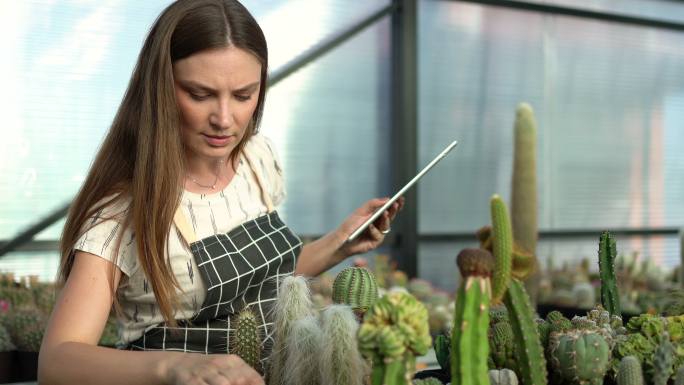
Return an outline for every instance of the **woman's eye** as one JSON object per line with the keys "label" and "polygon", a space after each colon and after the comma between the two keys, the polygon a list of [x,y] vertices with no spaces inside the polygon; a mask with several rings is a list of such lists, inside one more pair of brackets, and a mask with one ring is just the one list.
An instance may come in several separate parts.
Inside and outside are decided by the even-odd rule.
{"label": "woman's eye", "polygon": [[209,99],[209,95],[205,94],[201,94],[190,92],[189,93],[190,97],[195,100],[198,101],[202,101],[207,99],[208,97]]}
{"label": "woman's eye", "polygon": [[239,101],[244,101],[242,102],[249,100],[251,97],[251,95],[235,95],[235,98]]}

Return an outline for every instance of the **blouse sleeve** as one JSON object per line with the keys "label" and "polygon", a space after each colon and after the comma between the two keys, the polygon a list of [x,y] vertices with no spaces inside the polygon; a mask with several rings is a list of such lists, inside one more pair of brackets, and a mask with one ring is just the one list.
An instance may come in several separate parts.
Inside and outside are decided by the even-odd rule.
{"label": "blouse sleeve", "polygon": [[[129,276],[133,273],[137,264],[136,253],[136,245],[133,232],[130,227],[124,228],[122,218],[126,211],[126,207],[121,204],[112,204],[95,213],[95,215],[87,220],[83,227],[85,231],[77,241],[74,246],[74,250],[78,250],[90,253],[98,256],[108,261],[115,263],[125,275]],[[121,235],[120,246],[118,243]]]}
{"label": "blouse sleeve", "polygon": [[262,135],[257,135],[252,138],[255,154],[258,158],[259,165],[256,167],[265,185],[264,187],[269,193],[274,206],[278,206],[284,199],[286,195],[282,166],[274,145],[270,139]]}

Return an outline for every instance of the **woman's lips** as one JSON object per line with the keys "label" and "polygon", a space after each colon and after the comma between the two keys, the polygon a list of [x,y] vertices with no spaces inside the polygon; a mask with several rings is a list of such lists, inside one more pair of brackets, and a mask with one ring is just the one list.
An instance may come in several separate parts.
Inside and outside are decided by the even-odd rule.
{"label": "woman's lips", "polygon": [[204,134],[202,134],[205,139],[209,145],[217,147],[220,147],[228,145],[232,140],[235,136],[212,136]]}

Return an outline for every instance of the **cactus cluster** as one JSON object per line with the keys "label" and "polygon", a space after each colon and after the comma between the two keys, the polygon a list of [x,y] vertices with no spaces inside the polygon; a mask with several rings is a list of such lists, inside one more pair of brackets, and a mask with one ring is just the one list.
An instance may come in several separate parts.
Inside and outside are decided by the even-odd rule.
{"label": "cactus cluster", "polygon": [[415,357],[426,353],[431,344],[431,338],[429,334],[426,308],[409,293],[397,291],[387,294],[376,301],[366,314],[358,333],[359,347],[363,355],[372,361],[371,381],[373,385],[403,385],[409,383],[415,369]]}

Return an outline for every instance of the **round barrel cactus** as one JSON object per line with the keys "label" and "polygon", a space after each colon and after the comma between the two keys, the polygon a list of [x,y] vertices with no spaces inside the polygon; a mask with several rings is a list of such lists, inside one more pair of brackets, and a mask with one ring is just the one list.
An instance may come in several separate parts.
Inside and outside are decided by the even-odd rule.
{"label": "round barrel cactus", "polygon": [[337,276],[333,284],[333,301],[337,303],[349,305],[356,314],[360,317],[371,307],[378,297],[378,290],[376,281],[374,276],[368,269],[361,267],[350,267],[341,271]]}

